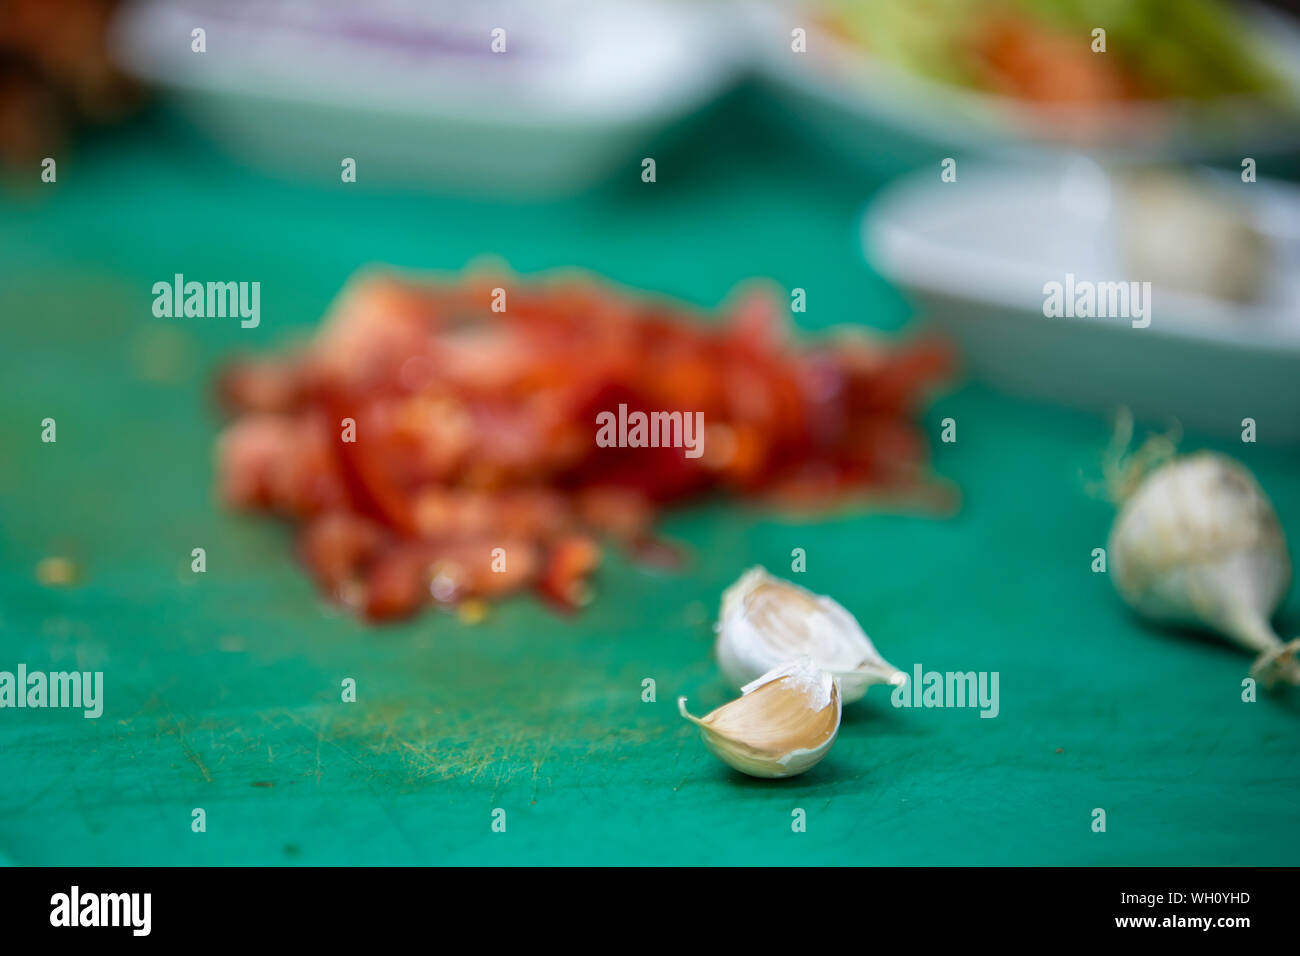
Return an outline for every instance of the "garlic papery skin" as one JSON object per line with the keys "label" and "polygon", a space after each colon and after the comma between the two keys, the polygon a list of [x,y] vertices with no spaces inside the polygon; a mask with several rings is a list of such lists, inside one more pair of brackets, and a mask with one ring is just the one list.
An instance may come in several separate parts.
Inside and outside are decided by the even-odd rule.
{"label": "garlic papery skin", "polygon": [[686,711],[686,696],[678,699],[680,714],[700,727],[705,746],[721,760],[742,773],[761,778],[781,778],[799,775],[819,762],[828,752],[838,732],[841,718],[841,696],[835,677],[817,668],[807,657],[780,665],[742,688],[742,696],[699,719]]}
{"label": "garlic papery skin", "polygon": [[1268,623],[1291,583],[1291,566],[1281,525],[1271,503],[1248,470],[1230,458],[1207,451],[1175,458],[1148,473],[1124,502],[1111,530],[1108,543],[1109,569],[1120,594],[1139,614],[1161,623],[1209,627],[1259,654],[1250,673],[1268,688],[1279,680],[1300,684],[1300,667],[1295,659],[1300,640],[1284,644]]}
{"label": "garlic papery skin", "polygon": [[835,601],[773,576],[760,566],[747,571],[723,595],[717,633],[716,653],[722,672],[739,687],[786,661],[807,655],[817,667],[836,676],[844,703],[860,700],[872,684],[901,684],[907,676],[883,659],[854,617]]}

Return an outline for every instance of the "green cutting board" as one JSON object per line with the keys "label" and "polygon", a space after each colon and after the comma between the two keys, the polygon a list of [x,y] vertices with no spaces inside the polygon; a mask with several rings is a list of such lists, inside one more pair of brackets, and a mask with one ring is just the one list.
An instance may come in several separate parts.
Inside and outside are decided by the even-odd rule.
{"label": "green cutting board", "polygon": [[[753,131],[729,111],[657,151],[658,183],[642,184],[637,158],[614,181],[566,202],[521,204],[427,197],[367,184],[341,185],[334,156],[292,181],[252,172],[177,121],[156,114],[61,157],[57,184],[13,187],[0,198],[0,668],[103,670],[106,705],[98,721],[69,710],[0,710],[0,852],[15,864],[1300,864],[1300,704],[1295,696],[1240,700],[1250,656],[1206,637],[1157,631],[1134,621],[1090,561],[1112,518],[1109,506],[1083,493],[1109,432],[1101,418],[1026,404],[968,385],[939,398],[924,418],[932,436],[945,416],[958,421],[958,442],[935,447],[936,469],[962,489],[956,518],[867,512],[810,522],[720,501],[671,513],[661,529],[691,550],[687,572],[650,572],[612,553],[598,576],[596,601],[575,618],[560,618],[526,597],[503,602],[476,626],[436,612],[394,627],[370,628],[323,604],[292,557],[287,527],[226,513],[214,502],[212,373],[235,349],[268,350],[308,333],[352,271],[367,262],[450,270],[491,252],[524,273],[572,265],[711,308],[752,275],[807,289],[806,329],[850,321],[893,330],[910,318],[907,304],[860,260],[858,215],[879,182],[821,160],[788,133]],[[999,672],[1000,714],[989,720],[973,709],[894,709],[883,687],[846,709],[840,737],[823,764],[787,782],[746,779],[716,761],[675,708],[681,694],[699,714],[733,697],[711,658],[711,626],[722,589],[754,563],[789,576],[792,548],[806,549],[805,586],[835,596],[859,618],[884,655],[904,669]],[[262,325],[246,331],[229,319],[154,319],[151,286],[179,271],[198,279],[261,281]],[[1293,539],[1300,539],[1300,453],[1232,445],[1272,497]],[[65,589],[38,582],[34,567],[51,554],[74,558],[81,579]],[[1278,618],[1286,634],[1300,631],[1300,604],[1293,593]],[[192,548],[206,548],[207,573],[190,572]],[[57,443],[39,440],[43,418],[57,419]],[[1107,811],[1106,833],[1092,831],[1094,807]],[[356,680],[356,703],[340,700],[345,678]],[[193,832],[194,809],[205,810],[206,831]],[[493,832],[494,810],[505,810],[506,832]],[[644,679],[655,680],[656,701],[643,701]]]}

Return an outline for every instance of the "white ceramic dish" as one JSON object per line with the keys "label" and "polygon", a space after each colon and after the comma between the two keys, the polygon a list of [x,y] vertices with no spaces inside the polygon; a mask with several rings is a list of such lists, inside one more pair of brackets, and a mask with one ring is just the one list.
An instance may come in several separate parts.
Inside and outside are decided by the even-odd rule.
{"label": "white ceramic dish", "polygon": [[[1203,102],[1178,100],[1129,103],[1082,114],[1067,108],[1036,109],[1008,98],[945,84],[899,69],[819,29],[800,3],[754,0],[745,5],[758,67],[774,95],[827,141],[875,165],[898,168],[972,151],[1012,161],[1045,151],[1087,149],[1108,163],[1145,163],[1157,158],[1206,161],[1231,157],[1270,155],[1300,147],[1300,111],[1284,116],[1245,96]],[[1300,105],[1300,29],[1295,20],[1255,5],[1244,9],[1264,58],[1281,76]],[[792,54],[790,31],[796,24],[807,31],[808,53]]]}
{"label": "white ceramic dish", "polygon": [[[567,0],[450,0],[429,4],[384,0],[260,0],[135,0],[116,19],[112,42],[115,57],[126,71],[173,94],[198,123],[216,133],[220,141],[292,176],[338,179],[343,156],[357,160],[358,181],[400,182],[506,194],[574,191],[625,162],[630,176],[640,176],[639,149],[653,132],[711,99],[738,74],[734,45],[718,41],[727,25],[718,8],[641,0],[606,5]],[[206,53],[192,51],[193,29],[205,29]],[[505,52],[492,52],[493,30],[504,29]]]}
{"label": "white ceramic dish", "polygon": [[1300,443],[1300,188],[1263,181],[1234,185],[1255,228],[1268,237],[1272,252],[1258,301],[1249,306],[1152,287],[1150,326],[1136,329],[1131,318],[1049,318],[1044,314],[1045,284],[1064,281],[1067,274],[1092,282],[1142,280],[1126,265],[1111,179],[1093,162],[1081,159],[1017,169],[961,166],[956,183],[942,183],[937,169],[905,178],[884,190],[867,212],[864,227],[865,252],[873,266],[912,295],[925,317],[943,327],[958,343],[974,376],[1014,392],[1104,411],[1125,403],[1144,418],[1178,420],[1185,426],[1221,435],[1240,435],[1243,418],[1255,418],[1259,442]]}

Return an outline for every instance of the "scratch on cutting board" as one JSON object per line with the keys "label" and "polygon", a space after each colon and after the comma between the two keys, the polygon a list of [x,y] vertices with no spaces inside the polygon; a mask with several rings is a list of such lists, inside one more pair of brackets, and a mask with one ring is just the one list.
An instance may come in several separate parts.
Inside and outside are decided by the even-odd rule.
{"label": "scratch on cutting board", "polygon": [[535,803],[538,791],[540,770],[544,762],[550,753],[551,747],[551,743],[547,741],[541,753],[534,758],[533,767],[532,784],[533,782],[532,799]]}
{"label": "scratch on cutting board", "polygon": [[198,768],[206,782],[211,783],[213,779],[199,754],[190,747],[186,734],[174,715],[170,707],[166,707],[167,716],[158,720],[158,737],[170,735],[175,736],[185,755]]}
{"label": "scratch on cutting board", "polygon": [[[325,786],[330,764],[327,746],[343,753],[364,772],[364,779],[409,787],[424,787],[432,780],[458,779],[481,786],[490,782],[494,800],[508,785],[526,781],[535,796],[550,785],[551,774],[544,772],[554,760],[555,749],[581,740],[584,754],[574,769],[580,772],[594,755],[624,751],[661,735],[660,728],[632,728],[612,733],[606,719],[565,726],[565,734],[557,739],[555,726],[525,721],[492,713],[430,711],[407,700],[390,700],[364,711],[329,715],[315,709],[291,711],[284,708],[257,713],[258,718],[272,725],[292,724],[312,735],[299,743],[300,750],[290,754],[290,764],[302,762],[304,774]],[[267,747],[267,764],[276,757]]]}
{"label": "scratch on cutting board", "polygon": [[525,727],[520,726],[511,740],[503,748],[502,760],[498,761],[498,770],[491,799],[491,803],[495,804],[503,784],[508,782],[513,776],[513,772],[510,766],[510,759],[515,752],[518,745],[523,744],[529,735]]}
{"label": "scratch on cutting board", "polygon": [[322,715],[322,719],[319,727],[313,728],[291,711],[279,711],[300,727],[314,734],[316,743],[315,758],[316,762],[315,777],[318,784],[321,780],[322,772],[321,756],[323,745],[327,744],[334,749],[348,757],[369,773],[370,777],[374,777],[374,769],[357,755],[326,735],[330,725],[328,715]]}

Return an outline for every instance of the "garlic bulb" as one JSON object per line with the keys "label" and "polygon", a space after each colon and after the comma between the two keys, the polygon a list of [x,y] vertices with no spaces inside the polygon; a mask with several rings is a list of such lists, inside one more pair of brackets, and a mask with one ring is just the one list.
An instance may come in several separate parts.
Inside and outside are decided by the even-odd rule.
{"label": "garlic bulb", "polygon": [[1250,673],[1267,688],[1279,680],[1300,684],[1299,640],[1283,643],[1268,623],[1290,585],[1291,567],[1282,529],[1270,501],[1246,468],[1224,455],[1202,452],[1172,459],[1148,472],[1126,497],[1111,530],[1108,545],[1109,566],[1117,589],[1129,606],[1150,619],[1170,624],[1207,626],[1259,654]]}
{"label": "garlic bulb", "polygon": [[817,667],[835,676],[846,704],[862,698],[870,685],[879,683],[902,684],[907,676],[882,658],[853,616],[838,603],[768,574],[762,567],[752,567],[723,594],[716,650],[719,663],[727,678],[740,686],[783,662],[806,654]]}
{"label": "garlic bulb", "polygon": [[834,677],[816,667],[810,659],[804,658],[780,665],[742,688],[742,696],[699,719],[686,710],[686,696],[678,699],[680,714],[700,727],[705,745],[721,760],[739,771],[756,777],[775,778],[794,776],[808,770],[826,755],[838,732],[841,716],[840,694]]}

